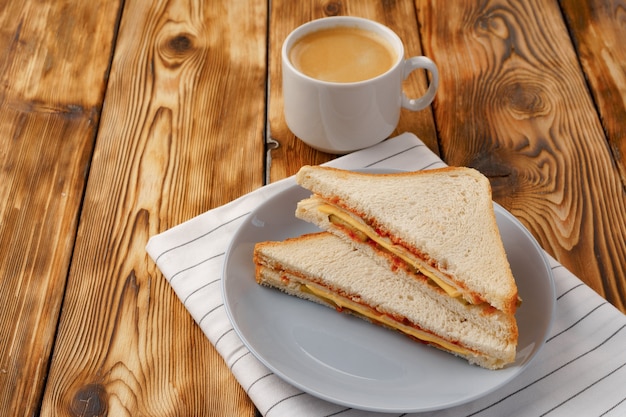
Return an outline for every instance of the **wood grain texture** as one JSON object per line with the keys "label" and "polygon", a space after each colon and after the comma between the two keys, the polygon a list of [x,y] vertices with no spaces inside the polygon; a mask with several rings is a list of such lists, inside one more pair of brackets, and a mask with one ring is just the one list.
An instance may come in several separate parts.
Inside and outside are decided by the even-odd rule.
{"label": "wood grain texture", "polygon": [[0,415],[36,415],[41,401],[72,253],[81,201],[97,128],[110,59],[118,11],[114,1],[96,0],[88,4],[60,1],[34,4],[27,2],[1,2],[0,11],[0,318]]}
{"label": "wood grain texture", "polygon": [[[256,413],[248,397],[145,252],[147,238],[263,185],[266,174],[273,181],[292,174],[303,164],[317,164],[334,158],[305,146],[289,132],[283,120],[280,80],[280,47],[288,32],[313,18],[342,14],[369,17],[398,31],[410,56],[423,53],[438,62],[443,81],[432,109],[416,113],[403,111],[397,132],[413,131],[450,164],[475,166],[491,178],[495,198],[519,218],[547,250],[617,307],[626,312],[626,205],[625,200],[626,16],[624,0],[445,1],[425,0],[272,1],[132,0],[44,0],[0,1],[0,318],[0,415],[79,416],[252,416]],[[421,73],[405,82],[408,95],[424,92],[426,79]],[[272,165],[266,173],[264,142],[270,137],[281,145],[271,153]]]}
{"label": "wood grain texture", "polygon": [[579,59],[584,69],[593,97],[598,108],[614,159],[621,173],[622,181],[626,188],[626,0],[563,0],[561,3]]}
{"label": "wood grain texture", "polygon": [[[289,130],[284,119],[282,89],[281,50],[283,41],[293,29],[311,20],[331,16],[344,15],[364,17],[385,24],[397,33],[405,44],[405,56],[422,55],[414,5],[410,0],[390,2],[377,0],[357,1],[330,1],[316,0],[309,3],[295,2],[288,0],[278,0],[272,2],[271,16],[272,28],[270,35],[270,77],[269,107],[268,116],[270,136],[277,146],[271,152],[270,180],[273,181],[294,174],[302,165],[323,163],[336,156],[314,150],[296,138]],[[428,109],[418,112],[412,112],[402,109],[398,127],[391,136],[406,132],[413,132],[418,136],[434,151],[438,153],[437,139],[432,112]],[[417,71],[404,82],[404,90],[409,97],[418,97],[425,92],[427,85],[426,77],[423,72]]]}
{"label": "wood grain texture", "polygon": [[111,415],[188,416],[254,415],[254,406],[144,250],[149,237],[249,191],[263,184],[264,142],[266,2],[194,1],[125,1],[122,18],[78,233],[50,374],[41,414],[47,416]]}
{"label": "wood grain texture", "polygon": [[512,1],[458,2],[433,2],[417,1],[425,53],[447,64],[447,71],[443,71],[435,111],[443,157],[449,164],[475,167],[490,177],[495,198],[527,226],[544,248],[578,276],[622,311],[626,311],[626,198],[620,176],[586,85],[564,20],[557,2]]}

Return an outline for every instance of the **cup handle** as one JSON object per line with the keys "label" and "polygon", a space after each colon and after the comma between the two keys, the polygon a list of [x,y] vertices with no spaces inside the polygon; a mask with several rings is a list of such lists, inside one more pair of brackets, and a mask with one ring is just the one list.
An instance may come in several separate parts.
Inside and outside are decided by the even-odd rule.
{"label": "cup handle", "polygon": [[417,69],[427,69],[431,74],[431,81],[427,91],[422,97],[415,99],[409,99],[403,91],[402,96],[402,107],[406,108],[413,111],[418,111],[423,109],[430,105],[434,99],[439,82],[439,76],[436,64],[430,59],[424,56],[415,56],[404,61],[404,80],[408,77],[411,72]]}

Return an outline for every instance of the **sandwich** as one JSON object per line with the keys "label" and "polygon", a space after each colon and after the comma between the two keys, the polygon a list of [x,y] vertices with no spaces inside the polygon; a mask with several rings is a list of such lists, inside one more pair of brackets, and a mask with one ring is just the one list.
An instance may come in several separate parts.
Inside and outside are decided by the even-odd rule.
{"label": "sandwich", "polygon": [[516,284],[509,265],[496,221],[489,180],[472,168],[453,167],[424,171],[387,174],[360,173],[319,166],[303,166],[296,176],[296,182],[312,192],[312,196],[298,203],[295,215],[341,238],[385,268],[397,271],[402,270],[421,282],[424,275],[428,285],[435,287],[451,299],[462,305],[478,306],[488,314],[491,309],[512,317],[520,302]]}
{"label": "sandwich", "polygon": [[288,294],[318,303],[400,332],[411,338],[466,359],[470,363],[489,369],[499,369],[515,361],[517,338],[517,326],[514,317],[492,308],[486,309],[482,306],[459,302],[450,297],[424,275],[402,268],[394,270],[380,264],[369,254],[355,248],[347,241],[327,232],[318,232],[276,242],[260,242],[255,245],[254,256],[256,281],[262,285],[276,288]]}

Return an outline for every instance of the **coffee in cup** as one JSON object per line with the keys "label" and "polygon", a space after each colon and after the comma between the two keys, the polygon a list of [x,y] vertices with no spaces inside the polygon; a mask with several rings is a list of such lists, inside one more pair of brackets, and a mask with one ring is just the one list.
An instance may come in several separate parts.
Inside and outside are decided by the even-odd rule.
{"label": "coffee in cup", "polygon": [[[397,126],[401,107],[416,111],[426,108],[432,101],[438,85],[438,71],[436,66],[429,58],[421,56],[404,59],[404,47],[399,37],[386,26],[367,19],[347,16],[338,16],[319,19],[307,23],[293,30],[284,41],[281,53],[283,84],[284,112],[286,123],[295,136],[312,147],[325,152],[339,154],[346,153],[371,146],[387,138]],[[427,91],[421,98],[408,99],[402,90],[402,82],[414,69],[427,69],[431,75],[431,81]]]}
{"label": "coffee in cup", "polygon": [[378,76],[390,70],[397,60],[396,53],[391,45],[381,36],[374,32],[356,27],[337,26],[312,32],[297,40],[289,52],[289,59],[296,69],[308,76],[323,81],[345,83],[364,81]]}

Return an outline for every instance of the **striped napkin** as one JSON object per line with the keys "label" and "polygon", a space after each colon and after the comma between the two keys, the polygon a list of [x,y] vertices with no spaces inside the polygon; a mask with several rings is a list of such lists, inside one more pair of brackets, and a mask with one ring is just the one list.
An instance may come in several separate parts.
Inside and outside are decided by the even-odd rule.
{"label": "striped napkin", "polygon": [[[626,416],[626,316],[593,291],[554,259],[548,256],[555,280],[557,298],[556,317],[546,344],[522,374],[503,387],[475,401],[444,410],[418,415],[447,416],[556,416]],[[293,176],[261,188],[232,202],[203,214],[150,239],[146,249],[189,312],[221,355],[239,382],[261,413],[266,416],[377,416],[381,414],[352,409],[318,399],[286,383],[260,363],[241,342],[227,317],[221,291],[221,276],[225,252],[235,231],[253,209],[280,191],[294,184]],[[353,153],[331,161],[328,165],[346,169],[370,167],[415,170],[442,167],[446,165],[414,135],[406,133],[371,148]]]}

